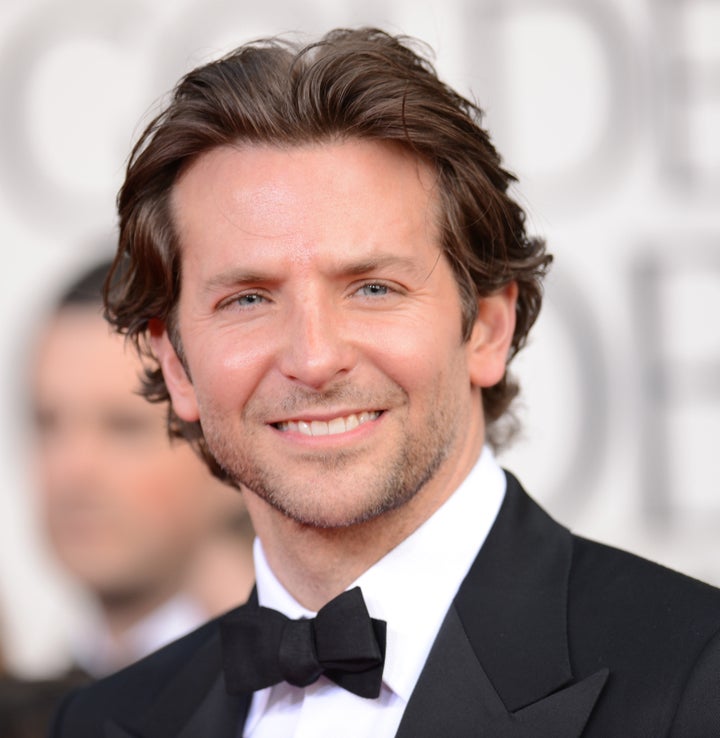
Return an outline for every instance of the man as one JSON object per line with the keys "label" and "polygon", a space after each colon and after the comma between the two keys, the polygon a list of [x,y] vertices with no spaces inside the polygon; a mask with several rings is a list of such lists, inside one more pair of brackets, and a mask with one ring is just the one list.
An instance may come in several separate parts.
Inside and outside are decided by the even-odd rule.
{"label": "man", "polygon": [[147,398],[172,401],[171,429],[192,440],[216,474],[237,484],[255,524],[257,589],[247,605],[68,702],[58,717],[53,735],[126,737],[417,736],[709,736],[720,724],[717,677],[720,660],[720,592],[613,549],[579,539],[550,519],[495,462],[490,447],[508,429],[500,424],[516,391],[506,365],[521,347],[540,307],[540,281],[549,261],[542,243],[526,236],[522,210],[506,193],[511,180],[478,120],[481,112],[442,83],[410,43],[372,30],[334,31],[305,50],[275,40],[253,44],[187,75],[135,148],[120,196],[119,288],[108,296],[109,319],[159,362],[144,383]]}
{"label": "man", "polygon": [[[64,568],[99,605],[95,628],[78,635],[71,650],[75,666],[93,678],[109,674],[197,627],[205,619],[245,600],[253,581],[238,581],[235,593],[228,587],[221,607],[211,609],[194,593],[198,562],[207,547],[213,546],[220,517],[246,516],[242,503],[230,489],[213,478],[187,444],[168,440],[163,408],[151,405],[137,394],[138,377],[142,367],[134,351],[126,350],[122,337],[112,333],[102,315],[102,286],[110,265],[109,261],[89,268],[67,289],[43,327],[37,343],[31,383],[34,424],[34,466],[38,476],[43,522],[53,551]],[[252,572],[251,557],[234,554],[238,578]]]}

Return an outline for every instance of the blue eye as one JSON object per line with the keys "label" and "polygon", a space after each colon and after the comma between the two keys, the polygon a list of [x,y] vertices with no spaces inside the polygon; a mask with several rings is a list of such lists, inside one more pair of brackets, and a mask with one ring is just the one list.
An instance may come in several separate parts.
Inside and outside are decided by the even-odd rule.
{"label": "blue eye", "polygon": [[235,300],[236,303],[241,306],[251,306],[256,305],[260,303],[266,299],[263,296],[256,293],[248,293],[250,294],[242,295],[238,296]]}
{"label": "blue eye", "polygon": [[378,283],[369,283],[362,286],[359,291],[360,292],[367,296],[383,296],[388,295],[389,289],[386,285]]}

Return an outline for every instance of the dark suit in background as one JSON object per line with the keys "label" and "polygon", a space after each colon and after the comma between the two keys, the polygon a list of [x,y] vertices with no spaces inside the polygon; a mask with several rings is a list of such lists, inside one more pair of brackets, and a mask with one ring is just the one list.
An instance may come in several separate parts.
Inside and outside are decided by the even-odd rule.
{"label": "dark suit in background", "polygon": [[90,678],[81,670],[72,670],[57,678],[39,679],[22,679],[9,676],[0,677],[0,738],[45,738],[52,718],[64,697],[73,688],[89,682]]}

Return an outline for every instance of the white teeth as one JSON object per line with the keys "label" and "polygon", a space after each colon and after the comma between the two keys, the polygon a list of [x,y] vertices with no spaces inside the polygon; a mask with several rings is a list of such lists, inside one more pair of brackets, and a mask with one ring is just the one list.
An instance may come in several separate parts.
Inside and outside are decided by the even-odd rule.
{"label": "white teeth", "polygon": [[334,418],[329,421],[317,421],[319,420],[308,421],[302,420],[281,422],[277,424],[278,430],[296,432],[302,435],[311,436],[318,436],[335,435],[344,433],[354,429],[367,422],[375,419],[380,416],[380,411],[374,411],[368,412],[366,411],[359,414],[353,414],[343,417]]}
{"label": "white teeth", "polygon": [[328,427],[328,423],[324,421],[317,421],[313,420],[310,424],[310,435],[317,436],[324,435],[328,435],[329,430]]}
{"label": "white teeth", "polygon": [[343,418],[335,418],[327,423],[328,434],[334,434],[346,432],[346,420]]}

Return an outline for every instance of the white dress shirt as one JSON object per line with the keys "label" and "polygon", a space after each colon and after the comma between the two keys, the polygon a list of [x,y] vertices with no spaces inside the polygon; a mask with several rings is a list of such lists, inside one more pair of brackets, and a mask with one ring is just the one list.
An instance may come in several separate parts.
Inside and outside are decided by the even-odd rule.
{"label": "white dress shirt", "polygon": [[[411,535],[358,578],[349,588],[360,586],[371,617],[387,621],[387,646],[381,693],[378,699],[366,699],[355,695],[323,677],[307,687],[296,687],[284,682],[254,693],[244,729],[237,734],[243,738],[368,738],[389,738],[395,735],[405,708],[447,611],[495,520],[505,494],[506,480],[490,449],[485,447],[478,461],[462,484],[435,514]],[[276,609],[291,618],[314,617],[314,613],[303,608],[276,579],[268,564],[260,541],[256,538],[254,554],[259,605]]]}

